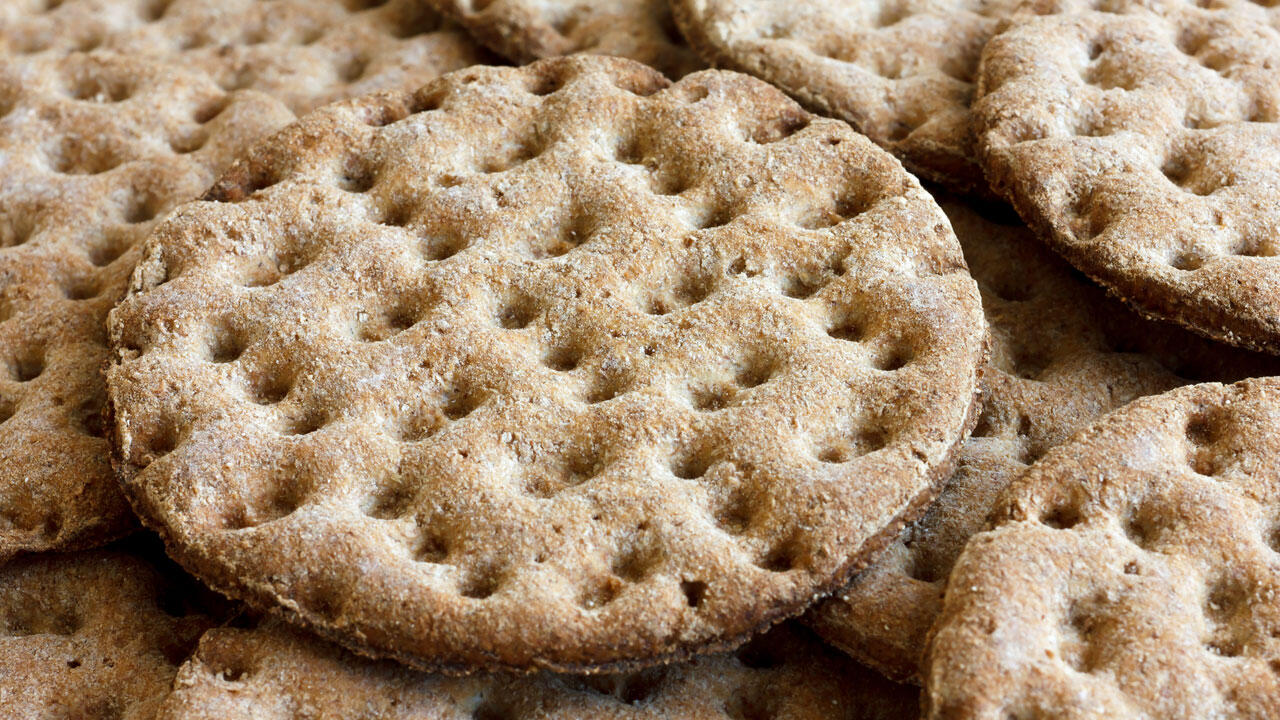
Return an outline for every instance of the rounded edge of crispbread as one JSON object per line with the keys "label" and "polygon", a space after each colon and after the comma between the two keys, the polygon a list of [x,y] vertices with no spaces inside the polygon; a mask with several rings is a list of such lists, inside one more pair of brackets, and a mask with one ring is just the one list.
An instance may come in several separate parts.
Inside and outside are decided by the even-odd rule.
{"label": "rounded edge of crispbread", "polygon": [[[163,535],[173,555],[223,592],[247,597],[251,603],[264,608],[275,606],[293,622],[304,625],[369,655],[392,656],[418,667],[458,672],[480,669],[528,670],[528,664],[509,665],[489,658],[452,663],[447,660],[429,664],[417,657],[362,643],[302,608],[290,598],[279,595],[269,587],[249,581],[212,563],[206,552],[182,542],[172,529],[165,527],[152,499],[131,484],[135,470],[118,454],[118,468],[133,503],[145,521]],[[897,534],[898,530],[924,510],[942,480],[949,475],[960,440],[976,420],[976,388],[968,392],[958,437],[950,438],[944,453],[941,447],[935,464],[920,473],[922,488],[891,522],[863,541],[859,551],[845,558],[841,567],[826,582],[812,589],[810,600],[841,585]],[[648,654],[636,653],[636,658],[596,663],[565,663],[540,659],[535,666],[560,670],[594,671],[633,668],[658,662],[664,662],[735,645],[761,629],[803,609],[807,602],[794,606],[771,608],[748,619],[754,624],[735,634],[724,634],[711,643],[704,640],[669,643]],[[238,162],[210,192],[210,197],[225,199],[241,197],[255,182],[261,168],[254,160]],[[344,105],[349,108],[373,108],[370,117],[379,116],[388,103],[400,103],[408,93],[378,95]],[[554,68],[553,62],[610,64],[653,80],[654,72],[624,60],[585,60],[581,58],[550,62],[545,67]],[[253,159],[261,153],[269,156],[275,146],[288,143],[279,136],[249,155]],[[148,271],[144,264],[135,278],[134,292],[143,291]],[[867,152],[882,152],[866,142]],[[777,100],[793,107],[779,92]],[[885,162],[901,167],[885,154]],[[120,431],[119,423],[112,423],[113,430]],[[957,396],[957,416],[962,412]],[[904,182],[914,184],[903,172]],[[975,354],[981,355],[981,347],[975,347]],[[113,412],[118,398],[112,397]]]}
{"label": "rounded edge of crispbread", "polygon": [[[117,455],[115,465],[126,495],[142,524],[161,537],[168,555],[187,571],[226,597],[242,601],[260,611],[273,613],[293,624],[372,660],[390,659],[418,670],[456,676],[468,675],[477,671],[531,673],[542,671],[582,674],[633,672],[648,667],[688,661],[699,656],[733,650],[778,624],[806,612],[809,606],[805,605],[769,616],[752,628],[714,643],[680,647],[642,659],[590,664],[541,663],[535,667],[495,664],[477,666],[473,663],[425,664],[416,656],[355,643],[347,636],[303,612],[288,598],[233,576],[203,572],[205,564],[201,554],[187,551],[185,545],[175,542],[167,527],[158,520],[145,495],[129,484],[131,476]],[[910,506],[889,525],[865,542],[859,553],[851,555],[843,571],[824,588],[814,592],[814,603],[847,585],[854,576],[874,562],[877,556],[900,535],[903,529],[920,518],[932,504],[953,471],[962,440],[952,446],[945,458],[929,476],[929,490],[917,496]],[[976,390],[965,423],[965,437],[971,432],[978,419],[981,393]],[[114,416],[114,402],[108,402],[108,413]]]}
{"label": "rounded edge of crispbread", "polygon": [[[972,113],[980,160],[992,190],[1010,203],[1046,244],[1116,298],[1147,319],[1175,324],[1213,340],[1255,351],[1280,355],[1280,316],[1237,303],[1234,296],[1198,287],[1190,290],[1176,280],[1157,278],[1125,259],[1123,268],[1090,248],[1089,242],[1071,227],[1072,208],[1064,206],[1059,187],[1045,178],[1056,165],[1046,169],[1054,158],[1031,157],[1031,162],[1013,160],[1014,147],[1037,137],[1024,137],[1025,106],[1004,100],[1011,86],[1023,85],[1036,71],[1026,69],[1026,61],[1005,48],[1020,41],[1022,36],[1050,29],[1062,33],[1064,25],[1075,27],[1130,21],[1130,17],[1093,12],[1035,18],[1010,24],[984,47]],[[1151,17],[1212,17],[1216,12],[1242,23],[1251,19],[1231,6],[1206,10],[1187,5]],[[1055,135],[1038,136],[1042,139],[1070,140],[1071,136]],[[1248,284],[1249,277],[1236,280]]]}
{"label": "rounded edge of crispbread", "polygon": [[[1082,429],[1016,478],[991,512],[990,529],[975,536],[963,552],[947,590],[943,612],[928,635],[923,718],[942,720],[1000,717],[1204,718],[1226,709],[1229,717],[1271,718],[1280,706],[1280,680],[1275,676],[1274,622],[1280,609],[1275,592],[1277,474],[1265,459],[1278,451],[1275,442],[1253,454],[1237,455],[1241,441],[1221,425],[1257,422],[1259,414],[1274,418],[1280,403],[1280,377],[1256,377],[1230,384],[1207,382],[1140,398]],[[1197,526],[1202,532],[1189,535],[1187,525]]]}
{"label": "rounded edge of crispbread", "polygon": [[[953,192],[986,200],[997,199],[984,177],[971,129],[966,144],[970,152],[958,154],[954,149],[935,142],[926,143],[909,151],[890,146],[877,140],[873,141],[900,160],[906,169],[923,180],[941,185]],[[683,35],[694,50],[714,67],[729,69],[766,79],[774,76],[767,61],[753,53],[735,53],[716,40],[705,28],[692,5],[705,0],[670,0],[673,15]],[[813,112],[846,121],[861,133],[862,121],[856,116],[857,108],[843,107],[822,92],[806,86],[786,86],[783,90]]]}

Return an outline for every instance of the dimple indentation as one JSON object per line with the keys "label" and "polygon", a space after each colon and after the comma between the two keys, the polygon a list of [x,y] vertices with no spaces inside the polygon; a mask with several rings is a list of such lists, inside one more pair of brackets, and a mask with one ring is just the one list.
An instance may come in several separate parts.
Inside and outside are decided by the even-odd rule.
{"label": "dimple indentation", "polygon": [[11,358],[9,368],[11,377],[15,380],[23,383],[33,381],[45,371],[45,354],[43,348],[36,346],[30,346],[20,350]]}
{"label": "dimple indentation", "polygon": [[218,364],[229,363],[238,359],[243,353],[245,349],[245,340],[239,330],[226,322],[215,324],[209,328],[205,357],[207,362]]}
{"label": "dimple indentation", "polygon": [[458,421],[471,414],[484,403],[489,394],[480,387],[464,382],[459,382],[445,393],[442,410],[445,416],[451,421]]}
{"label": "dimple indentation", "polygon": [[499,590],[501,583],[501,577],[496,568],[482,566],[477,568],[467,575],[459,585],[459,593],[464,597],[475,600],[484,600],[492,596]]}
{"label": "dimple indentation", "polygon": [[1067,530],[1073,528],[1083,522],[1084,518],[1079,507],[1074,503],[1066,501],[1059,501],[1046,509],[1040,516],[1040,522],[1047,527],[1059,530]]}
{"label": "dimple indentation", "polygon": [[579,590],[578,602],[581,607],[588,610],[598,609],[612,602],[622,590],[623,585],[616,577],[608,576],[603,576],[586,581]]}
{"label": "dimple indentation", "polygon": [[866,336],[866,331],[863,320],[850,310],[844,309],[832,313],[827,322],[826,332],[832,338],[848,342],[861,342]]}
{"label": "dimple indentation", "polygon": [[466,249],[469,245],[467,239],[457,233],[448,233],[440,235],[431,235],[421,238],[419,242],[419,251],[423,258],[430,262],[437,262],[445,260],[454,256]]}
{"label": "dimple indentation", "polygon": [[828,441],[820,447],[817,453],[817,457],[821,462],[836,464],[845,463],[884,448],[887,444],[887,437],[883,431],[873,428],[863,428]]}
{"label": "dimple indentation", "polygon": [[731,535],[737,535],[743,533],[750,527],[753,515],[753,508],[749,494],[743,488],[735,488],[727,493],[724,497],[717,502],[712,511],[713,518],[717,526],[723,531]]}
{"label": "dimple indentation", "polygon": [[826,284],[821,277],[802,275],[795,275],[785,278],[781,285],[781,292],[787,297],[803,300],[812,296],[820,290]]}
{"label": "dimple indentation", "polygon": [[377,169],[368,161],[362,157],[357,156],[348,159],[343,165],[341,170],[335,178],[335,184],[344,191],[355,194],[368,192],[377,182]]}
{"label": "dimple indentation", "polygon": [[1093,601],[1076,600],[1070,603],[1064,622],[1064,634],[1066,638],[1062,648],[1063,659],[1075,672],[1090,673],[1097,669],[1099,664],[1098,648],[1092,639],[1103,621],[1097,603]]}
{"label": "dimple indentation", "polygon": [[570,372],[576,369],[582,361],[582,349],[574,342],[564,342],[549,349],[543,359],[543,364],[550,369],[557,372]]}
{"label": "dimple indentation", "polygon": [[673,288],[653,290],[643,306],[648,315],[665,315],[679,309],[693,306],[707,299],[715,290],[717,284],[711,276],[699,273],[686,273],[676,278]]}
{"label": "dimple indentation", "polygon": [[125,159],[116,146],[103,143],[100,138],[88,138],[73,135],[64,137],[49,150],[47,155],[50,166],[55,172],[71,175],[92,175],[108,172],[123,163]]}
{"label": "dimple indentation", "polygon": [[1220,438],[1222,431],[1221,423],[1207,413],[1198,413],[1189,418],[1185,431],[1188,448],[1187,461],[1192,470],[1200,475],[1211,476],[1217,475],[1221,470],[1219,463],[1220,458],[1213,446]]}
{"label": "dimple indentation", "polygon": [[893,372],[901,369],[910,363],[914,358],[913,349],[902,341],[894,341],[884,344],[872,358],[872,365],[875,369],[885,372]]}
{"label": "dimple indentation", "polygon": [[735,367],[734,382],[743,389],[751,389],[765,384],[774,377],[778,369],[777,363],[770,357],[760,354],[750,354],[741,360]]}
{"label": "dimple indentation", "polygon": [[247,387],[251,399],[258,404],[265,405],[272,405],[282,402],[288,395],[292,387],[292,375],[278,370],[267,369],[263,370],[252,371],[248,378]]}
{"label": "dimple indentation", "polygon": [[585,396],[585,401],[592,404],[606,402],[626,393],[630,387],[630,380],[624,373],[610,372],[598,372],[593,378]]}
{"label": "dimple indentation", "polygon": [[1163,512],[1158,505],[1144,502],[1139,502],[1128,509],[1121,520],[1123,532],[1128,540],[1138,547],[1146,550],[1153,551],[1167,521],[1163,516]]}
{"label": "dimple indentation", "polygon": [[68,300],[77,301],[89,300],[98,296],[102,290],[97,278],[93,276],[67,278],[62,285],[63,294]]}
{"label": "dimple indentation", "polygon": [[1210,652],[1223,657],[1237,657],[1242,655],[1248,640],[1247,631],[1235,622],[1236,616],[1248,610],[1250,590],[1246,583],[1238,578],[1230,576],[1223,576],[1212,582],[1209,586],[1203,609],[1204,616],[1208,627],[1208,635],[1205,640],[1206,647]]}
{"label": "dimple indentation", "polygon": [[671,459],[671,471],[677,478],[692,480],[703,477],[708,471],[715,460],[714,454],[710,448],[695,444],[679,449]]}
{"label": "dimple indentation", "polygon": [[774,545],[757,563],[762,569],[775,573],[785,573],[797,568],[801,559],[800,547],[794,538],[787,538]]}
{"label": "dimple indentation", "polygon": [[319,430],[329,423],[330,418],[327,410],[320,408],[306,408],[286,414],[283,421],[281,430],[283,434],[293,436],[303,436],[312,434]]}
{"label": "dimple indentation", "polygon": [[0,247],[8,248],[22,245],[30,240],[35,230],[34,219],[31,213],[8,213],[0,219]]}
{"label": "dimple indentation", "polygon": [[708,587],[707,583],[699,580],[685,580],[680,583],[680,587],[681,591],[685,597],[687,606],[696,609],[700,607],[705,599]]}
{"label": "dimple indentation", "polygon": [[418,322],[420,309],[413,303],[406,301],[372,313],[362,310],[356,312],[357,329],[356,334],[357,339],[363,342],[380,342],[391,338],[414,326]]}
{"label": "dimple indentation", "polygon": [[437,528],[420,526],[412,544],[411,551],[413,559],[418,562],[434,564],[442,564],[446,562],[450,553],[448,537]]}
{"label": "dimple indentation", "polygon": [[533,254],[535,258],[559,257],[568,253],[588,241],[594,230],[595,220],[585,212],[576,209],[566,221],[562,223],[554,237],[548,238],[538,247],[533,248]]}
{"label": "dimple indentation", "polygon": [[504,330],[518,330],[528,327],[539,315],[541,310],[537,301],[533,297],[517,293],[507,298],[496,314],[496,324]]}
{"label": "dimple indentation", "polygon": [[729,383],[713,383],[695,384],[689,388],[690,402],[695,409],[702,412],[712,412],[726,408],[731,404],[737,394],[737,387]]}
{"label": "dimple indentation", "polygon": [[361,503],[361,509],[364,514],[373,518],[385,520],[394,520],[404,517],[410,513],[416,499],[415,486],[399,478],[395,478],[378,484]]}

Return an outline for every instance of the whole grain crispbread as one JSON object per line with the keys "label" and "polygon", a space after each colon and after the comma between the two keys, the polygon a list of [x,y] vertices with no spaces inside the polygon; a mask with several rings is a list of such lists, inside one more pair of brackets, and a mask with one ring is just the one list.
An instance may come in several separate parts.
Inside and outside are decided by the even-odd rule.
{"label": "whole grain crispbread", "polygon": [[1038,457],[1096,419],[1138,397],[1161,392],[1188,382],[1232,381],[1254,376],[1280,374],[1280,359],[1219,345],[1177,327],[1140,318],[1081,276],[1041,244],[1012,213],[945,198],[940,203],[949,216],[981,292],[991,337],[991,359],[983,374],[983,410],[972,436],[959,451],[956,471],[934,505],[889,546],[884,555],[843,591],[810,612],[806,621],[828,641],[896,680],[917,680],[926,637],[937,616],[953,564],[970,536],[986,528],[987,516],[1005,488]]}
{"label": "whole grain crispbread", "polygon": [[989,180],[1060,254],[1145,314],[1179,323],[1216,340],[1280,353],[1280,142],[1280,9],[1246,3],[1206,9],[1187,4],[1163,16],[1086,13],[1021,23],[994,39],[984,52],[976,120]]}
{"label": "whole grain crispbread", "polygon": [[0,490],[0,561],[17,552],[95,546],[136,526],[110,467],[110,449],[102,414],[106,393],[101,371],[108,358],[105,315],[124,292],[138,254],[131,250],[158,217],[180,201],[198,195],[231,160],[253,140],[294,117],[282,105],[258,94],[227,95],[202,73],[174,65],[102,52],[0,61],[0,253]]}
{"label": "whole grain crispbread", "polygon": [[277,621],[246,629],[216,628],[206,633],[192,659],[181,669],[158,720],[288,720],[301,716],[315,720],[375,717],[390,720],[416,720],[420,718],[495,720],[575,720],[582,717],[609,720],[701,720],[705,718],[787,718],[791,720],[913,720],[918,717],[918,690],[893,684],[829,649],[802,628],[785,623],[735,652],[620,675],[476,675],[460,678],[420,673],[391,662],[367,660]]}
{"label": "whole grain crispbread", "polygon": [[[399,40],[385,33],[399,3],[390,2],[378,10],[351,14],[338,2],[227,3],[195,0],[171,3],[157,19],[138,13],[155,5],[67,0],[47,12],[27,2],[0,6],[0,41],[9,43],[47,38],[46,48],[23,55],[0,53],[0,561],[17,552],[95,546],[136,527],[109,467],[110,451],[101,414],[106,394],[101,372],[107,358],[105,314],[123,294],[138,254],[133,248],[156,221],[178,203],[197,197],[245,147],[294,119],[292,112],[352,91],[412,84],[486,57],[459,28],[430,29]],[[334,70],[337,56],[366,50],[376,54],[364,76],[354,82]],[[301,33],[313,25],[289,23],[303,14],[321,31],[310,45],[290,45],[294,34],[258,42],[253,34],[283,27]],[[89,52],[70,52],[83,28],[99,27],[102,48]],[[173,45],[197,26],[211,41],[182,49]]]}
{"label": "whole grain crispbread", "polygon": [[[1091,10],[1118,13],[1170,12],[1192,3],[1188,0],[852,0],[671,0],[677,21],[694,48],[715,65],[745,71],[772,82],[818,112],[843,119],[903,160],[910,170],[953,191],[982,196],[990,192],[979,164],[970,111],[981,53],[988,40],[1011,22],[1041,15],[1069,14]],[[1203,4],[1219,7],[1263,9],[1246,0],[1208,0]],[[1271,9],[1273,23],[1280,14]]]}
{"label": "whole grain crispbread", "polygon": [[152,235],[129,297],[110,316],[116,359],[108,374],[121,474],[135,507],[183,564],[220,590],[269,607],[359,650],[430,668],[621,668],[730,647],[842,584],[929,502],[971,420],[984,334],[978,295],[944,213],[897,162],[837,121],[814,119],[772,87],[736,73],[707,71],[672,85],[651,69],[617,58],[578,54],[521,68],[470,68],[408,93],[377,95],[318,111],[257,147],[200,201],[179,209]]}
{"label": "whole grain crispbread", "polygon": [[1280,490],[1280,380],[1271,377],[1231,385],[1203,384],[1139,400],[1111,414],[1046,455],[1014,483],[996,510],[996,529],[976,535],[958,558],[929,648],[926,693],[930,718],[1052,717],[1057,718],[1273,718],[1280,714],[1280,644],[1280,567],[1276,562]]}
{"label": "whole grain crispbread", "polygon": [[586,52],[626,57],[648,64],[675,78],[706,67],[685,43],[675,26],[667,0],[490,0],[483,2],[472,0],[429,0],[438,11],[451,17],[466,27],[481,42],[514,61],[524,63],[543,58]]}
{"label": "whole grain crispbread", "polygon": [[0,50],[19,55],[63,55],[71,52],[101,49],[137,58],[175,59],[209,74],[224,91],[251,89],[267,93],[299,115],[325,103],[387,89],[414,88],[444,72],[492,60],[463,30],[450,24],[424,0],[113,0],[12,0],[0,8]]}
{"label": "whole grain crispbread", "polygon": [[140,556],[114,549],[64,554],[46,554],[16,559],[0,567],[0,707],[5,717],[33,720],[72,718],[79,720],[151,720],[166,697],[179,666],[186,661],[204,631],[216,622],[191,600],[199,596],[180,578],[167,577]]}

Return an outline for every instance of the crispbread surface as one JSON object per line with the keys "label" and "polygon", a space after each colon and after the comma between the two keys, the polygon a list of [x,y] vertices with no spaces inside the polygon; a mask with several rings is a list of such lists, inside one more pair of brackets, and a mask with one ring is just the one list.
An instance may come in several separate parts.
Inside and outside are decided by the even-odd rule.
{"label": "crispbread surface", "polygon": [[[978,163],[970,109],[980,56],[985,43],[1013,18],[1099,9],[1114,13],[1169,10],[1185,4],[1185,0],[925,0],[800,0],[789,2],[766,0],[671,0],[679,24],[692,45],[712,63],[751,73],[774,83],[819,112],[842,118],[902,159],[913,172],[961,193],[986,194],[987,186]],[[1218,0],[1215,5],[1251,7],[1249,0]]]}
{"label": "crispbread surface", "polygon": [[452,74],[416,92],[376,96],[318,111],[263,144],[215,185],[207,200],[177,210],[151,238],[131,295],[113,313],[109,328],[119,356],[108,374],[121,471],[133,503],[185,565],[219,589],[286,613],[352,646],[429,667],[622,667],[730,645],[839,585],[924,507],[970,420],[983,332],[978,295],[944,213],[897,162],[840,122],[812,118],[778,91],[744,75],[708,70],[670,86],[658,73],[628,60],[580,54],[520,68],[475,68]]}
{"label": "crispbread surface", "polygon": [[489,47],[518,62],[530,62],[537,59],[580,52],[588,52],[626,57],[648,64],[673,77],[679,77],[704,67],[698,57],[684,42],[675,26],[667,0],[493,0],[486,2],[471,0],[430,0],[439,11],[456,19]]}
{"label": "crispbread surface", "polygon": [[0,48],[16,54],[63,54],[79,50],[104,49],[125,55],[178,59],[207,73],[227,92],[248,88],[268,93],[299,115],[328,102],[390,88],[411,89],[443,73],[489,59],[462,29],[449,25],[422,0],[82,0],[15,0],[0,8]]}
{"label": "crispbread surface", "polygon": [[984,53],[976,120],[989,180],[1058,252],[1145,314],[1175,321],[1215,339],[1280,353],[1280,172],[1280,9],[1249,4],[1215,9],[1184,6],[1163,16],[1095,13],[1040,19],[1015,26],[992,41]]}
{"label": "crispbread surface", "polygon": [[227,95],[205,75],[176,65],[103,53],[0,61],[4,116],[0,124],[0,332],[0,560],[16,552],[96,545],[134,526],[110,467],[110,449],[101,415],[106,396],[101,371],[108,358],[105,315],[124,292],[138,253],[129,251],[160,215],[181,200],[198,195],[248,142],[293,118],[286,108],[258,94]]}
{"label": "crispbread surface", "polygon": [[[138,254],[131,250],[154,222],[177,203],[197,197],[248,144],[295,119],[291,112],[357,89],[408,85],[486,57],[459,29],[430,30],[403,40],[376,37],[374,20],[398,5],[356,14],[349,25],[337,25],[339,4],[174,2],[158,20],[146,22],[136,4],[67,1],[43,16],[24,3],[5,3],[0,10],[0,37],[9,41],[49,36],[50,48],[0,59],[0,365],[0,560],[17,551],[91,546],[128,530],[133,522],[109,468],[109,449],[100,415],[106,393],[100,371],[107,357],[105,316],[124,290]],[[328,22],[312,45],[288,45],[291,34],[253,45],[251,34],[280,27],[301,33],[313,25],[284,23],[306,9]],[[102,45],[120,49],[67,54],[63,45],[95,17],[112,20],[102,30]],[[351,83],[333,69],[338,51],[381,51],[362,78]],[[180,51],[172,47],[183,29],[199,26],[212,43]],[[280,94],[279,100],[254,90]]]}
{"label": "crispbread surface", "polygon": [[361,658],[276,620],[251,629],[217,628],[206,633],[191,660],[180,671],[172,693],[159,712],[159,720],[311,719],[370,717],[403,720],[434,718],[441,720],[575,720],[579,718],[675,720],[714,718],[787,718],[795,720],[913,720],[919,716],[918,691],[892,683],[830,650],[801,628],[785,623],[732,654],[716,655],[628,674],[585,676],[542,674],[523,676],[482,674],[459,678],[419,673],[394,663]]}
{"label": "crispbread surface", "polygon": [[996,511],[996,529],[975,536],[958,558],[930,648],[926,694],[932,718],[1052,717],[1057,718],[1274,718],[1280,711],[1280,687],[1275,668],[1280,662],[1280,570],[1276,564],[1277,518],[1280,507],[1280,380],[1267,378],[1230,385],[1203,384],[1139,400],[1115,412],[1049,453],[1014,483]]}
{"label": "crispbread surface", "polygon": [[47,554],[17,559],[0,568],[0,707],[9,719],[151,720],[169,692],[173,678],[213,620],[190,606],[186,599],[187,588],[162,576],[145,560],[124,552],[108,550],[68,554]]}
{"label": "crispbread surface", "polygon": [[830,642],[895,679],[914,679],[953,564],[969,537],[985,528],[986,518],[1001,492],[1036,458],[1094,420],[1140,396],[1162,392],[1182,383],[1208,380],[1231,381],[1253,376],[1280,374],[1280,360],[1219,345],[1171,325],[1144,320],[1104,294],[1040,244],[1017,218],[981,213],[972,205],[954,200],[942,200],[980,289],[991,336],[991,359],[983,375],[983,412],[975,430],[958,455],[958,468],[935,504],[845,590],[810,613],[807,621]]}

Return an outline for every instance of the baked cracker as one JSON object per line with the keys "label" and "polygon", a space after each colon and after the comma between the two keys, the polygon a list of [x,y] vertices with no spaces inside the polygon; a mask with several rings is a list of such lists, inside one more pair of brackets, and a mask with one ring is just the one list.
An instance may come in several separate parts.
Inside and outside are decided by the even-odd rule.
{"label": "baked cracker", "polygon": [[191,604],[190,588],[179,579],[166,577],[141,557],[115,549],[67,554],[47,554],[20,558],[0,567],[0,705],[6,718],[53,719],[57,718],[150,720],[168,695],[173,678],[214,620]]}
{"label": "baked cracker", "polygon": [[677,30],[667,0],[493,0],[486,2],[467,0],[430,0],[436,9],[459,22],[484,44],[516,62],[525,63],[543,58],[586,52],[627,57],[650,65],[675,79],[705,67]]}
{"label": "baked cracker", "polygon": [[379,95],[319,110],[257,148],[216,184],[205,201],[182,207],[153,234],[130,295],[109,320],[117,358],[109,374],[121,473],[136,510],[165,536],[170,552],[216,588],[266,607],[363,651],[430,668],[619,668],[727,648],[841,585],[929,502],[970,422],[983,334],[979,299],[945,215],[898,163],[840,122],[813,118],[775,89],[744,75],[710,70],[673,85],[649,68],[614,57],[577,55],[518,68],[470,68],[413,92]]}
{"label": "baked cracker", "polygon": [[420,673],[391,662],[367,660],[275,620],[250,629],[218,628],[206,632],[191,660],[180,670],[172,693],[159,712],[158,720],[289,719],[300,715],[311,719],[369,717],[403,720],[423,718],[463,718],[481,720],[568,720],[580,718],[690,720],[713,717],[813,720],[913,720],[919,716],[918,690],[891,683],[829,649],[804,629],[787,623],[752,641],[736,652],[626,674],[583,676],[559,675],[476,675],[460,678]]}
{"label": "baked cracker", "polygon": [[1280,168],[1280,9],[1253,5],[1206,9],[1187,4],[1163,16],[1089,13],[1020,23],[993,40],[985,50],[976,120],[988,178],[1057,252],[1146,315],[1176,322],[1214,339],[1275,353],[1280,351]]}
{"label": "baked cracker", "polygon": [[[127,5],[66,0],[45,18],[72,39],[76,19],[88,22],[94,12],[135,22],[102,42],[122,49],[67,54],[58,46],[23,56],[0,55],[0,561],[16,552],[91,547],[136,527],[109,467],[110,451],[101,414],[106,394],[101,372],[107,358],[105,314],[124,293],[138,254],[133,248],[157,220],[178,203],[197,197],[246,146],[295,119],[291,112],[358,88],[413,83],[487,56],[458,29],[440,29],[401,40],[372,34],[373,19],[400,6],[392,2],[375,11],[348,13],[338,1],[307,4],[313,13],[329,12],[326,29],[312,45],[295,47],[273,42],[255,44],[231,31],[242,21],[246,31],[277,27],[304,6],[292,0],[227,7],[213,0],[175,3],[158,19],[147,23]],[[366,78],[348,84],[327,60],[343,42],[352,50],[390,45],[385,55],[417,66],[400,73],[390,61],[371,66]],[[180,29],[196,23],[219,39],[217,45],[167,52]],[[0,37],[12,39],[34,9],[26,4],[4,4]],[[216,82],[224,72],[244,65],[257,68],[246,87],[230,90]],[[338,22],[351,13],[356,17],[348,26]],[[276,100],[257,91],[282,92]]]}
{"label": "baked cracker", "polygon": [[975,430],[958,454],[957,469],[936,503],[847,588],[809,613],[806,621],[828,641],[894,679],[916,681],[927,634],[941,608],[943,591],[955,560],[969,537],[985,528],[987,516],[1004,489],[1034,460],[1101,416],[1141,396],[1159,393],[1188,382],[1239,380],[1251,376],[1280,374],[1280,359],[1219,345],[1176,327],[1142,319],[1081,276],[1036,240],[1028,228],[1010,214],[946,198],[940,203],[949,216],[981,294],[991,337],[991,359],[983,374],[983,411]]}
{"label": "baked cracker", "polygon": [[252,89],[267,93],[300,115],[326,103],[390,88],[413,89],[442,73],[493,59],[462,30],[450,24],[424,0],[58,0],[17,0],[0,9],[0,50],[22,55],[55,55],[99,49],[127,55],[174,59],[208,73],[224,91]]}
{"label": "baked cracker", "polygon": [[996,511],[996,529],[975,536],[957,560],[929,651],[927,684],[928,718],[1052,717],[1057,718],[1273,718],[1280,714],[1280,644],[1280,569],[1276,562],[1280,488],[1280,380],[1271,377],[1231,385],[1203,384],[1139,400],[1111,414],[1046,455],[1014,483]]}

